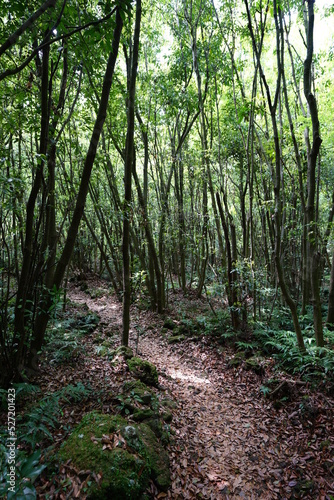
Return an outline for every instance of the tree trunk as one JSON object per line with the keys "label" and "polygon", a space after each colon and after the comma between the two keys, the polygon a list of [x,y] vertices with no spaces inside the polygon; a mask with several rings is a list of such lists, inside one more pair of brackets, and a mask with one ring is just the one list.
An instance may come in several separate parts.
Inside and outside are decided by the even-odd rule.
{"label": "tree trunk", "polygon": [[308,192],[306,211],[307,244],[307,254],[306,256],[307,266],[310,271],[311,291],[313,307],[314,326],[316,342],[317,346],[322,347],[324,344],[321,309],[320,288],[320,279],[322,272],[321,259],[317,252],[318,240],[318,230],[315,212],[316,180],[316,169],[320,146],[322,141],[320,137],[320,127],[316,100],[311,91],[312,73],[313,45],[314,17],[314,0],[307,0],[308,10],[307,43],[307,56],[304,62],[304,94],[307,101],[312,122],[312,147],[307,142],[308,152],[307,158],[308,168],[307,178]]}
{"label": "tree trunk", "polygon": [[130,257],[129,253],[130,247],[130,221],[131,211],[132,173],[134,157],[134,134],[135,112],[135,97],[137,70],[139,51],[139,43],[141,16],[141,0],[137,0],[136,7],[136,16],[134,37],[132,58],[130,72],[128,76],[129,85],[128,90],[127,121],[127,131],[125,151],[124,174],[125,198],[124,202],[123,223],[122,251],[123,257],[123,321],[122,344],[127,346],[129,339],[130,317],[131,288],[130,275]]}
{"label": "tree trunk", "polygon": [[227,255],[227,276],[228,280],[227,293],[231,317],[232,325],[235,330],[238,330],[240,326],[239,312],[237,292],[237,285],[235,281],[235,270],[236,248],[235,231],[230,238],[229,231],[224,212],[222,206],[220,198],[219,193],[216,193],[217,204],[220,215],[225,238],[226,249]]}
{"label": "tree trunk", "polygon": [[298,316],[296,304],[292,298],[286,283],[281,258],[281,238],[282,216],[281,183],[281,154],[276,114],[279,101],[279,96],[281,89],[282,72],[284,71],[284,46],[282,20],[282,13],[276,1],[274,0],[274,15],[276,31],[276,36],[277,80],[275,94],[273,99],[261,64],[260,55],[253,30],[252,20],[248,0],[244,0],[246,8],[251,38],[252,38],[253,48],[259,69],[261,79],[265,88],[267,101],[270,112],[274,143],[275,153],[274,194],[275,200],[275,212],[274,219],[276,232],[275,237],[275,249],[274,253],[275,259],[275,264],[278,281],[284,299],[290,309],[299,348],[304,353],[305,347]]}
{"label": "tree trunk", "polygon": [[332,258],[331,273],[330,278],[329,295],[328,304],[327,325],[331,330],[334,330],[334,249],[333,251]]}
{"label": "tree trunk", "polygon": [[43,50],[42,82],[41,85],[41,124],[39,153],[41,155],[37,165],[37,169],[31,192],[28,201],[26,211],[25,239],[22,266],[19,280],[15,306],[14,333],[13,345],[18,345],[17,350],[13,354],[12,367],[11,365],[9,377],[18,376],[24,365],[26,334],[25,316],[26,314],[26,303],[28,296],[31,291],[31,282],[29,285],[29,279],[31,271],[31,264],[33,251],[34,233],[34,221],[36,201],[42,185],[43,173],[48,141],[49,119],[49,48],[47,45]]}
{"label": "tree trunk", "polygon": [[[100,104],[83,169],[80,185],[72,218],[63,251],[57,264],[53,280],[52,286],[55,290],[59,290],[67,267],[71,257],[78,231],[80,222],[82,218],[88,191],[89,182],[96,154],[97,148],[106,116],[112,82],[118,51],[123,22],[119,7],[116,12],[116,25],[114,31],[111,54],[110,53],[104,78]],[[33,367],[34,361],[43,343],[45,332],[50,315],[50,310],[53,296],[50,289],[45,291],[47,298],[44,299],[46,306],[39,314],[36,319],[34,330],[35,335],[31,344],[29,364]]]}

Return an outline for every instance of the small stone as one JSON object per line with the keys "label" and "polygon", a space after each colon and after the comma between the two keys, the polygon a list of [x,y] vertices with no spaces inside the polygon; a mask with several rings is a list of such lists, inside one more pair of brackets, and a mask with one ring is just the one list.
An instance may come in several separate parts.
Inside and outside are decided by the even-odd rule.
{"label": "small stone", "polygon": [[184,340],[185,338],[186,337],[182,334],[183,335],[178,335],[169,337],[168,339],[168,343],[171,344],[180,342]]}
{"label": "small stone", "polygon": [[170,423],[172,421],[173,417],[172,413],[171,412],[167,412],[162,415],[163,419],[166,423]]}
{"label": "small stone", "polygon": [[153,410],[149,409],[144,409],[142,410],[138,410],[134,412],[132,416],[133,420],[140,422],[150,419],[156,416],[156,415]]}

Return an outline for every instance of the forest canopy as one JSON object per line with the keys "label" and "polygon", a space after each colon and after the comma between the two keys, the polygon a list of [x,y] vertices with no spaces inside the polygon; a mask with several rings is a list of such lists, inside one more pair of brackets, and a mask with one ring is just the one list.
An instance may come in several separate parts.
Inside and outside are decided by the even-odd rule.
{"label": "forest canopy", "polygon": [[[66,299],[67,280],[93,272],[107,279],[123,305],[123,344],[128,344],[131,304],[138,301],[160,314],[165,310],[169,293],[177,288],[220,301],[221,308],[228,308],[232,328],[238,333],[256,325],[295,333],[290,342],[301,354],[310,349],[322,356],[332,354],[331,331],[334,321],[333,217],[334,213],[334,109],[331,95],[334,65],[334,8],[319,1],[255,1],[221,2],[216,0],[114,1],[48,0],[44,2],[1,1],[0,64],[1,135],[0,146],[1,220],[0,297],[1,386],[26,378],[38,363],[49,321]],[[284,327],[278,326],[282,317],[287,318]]]}

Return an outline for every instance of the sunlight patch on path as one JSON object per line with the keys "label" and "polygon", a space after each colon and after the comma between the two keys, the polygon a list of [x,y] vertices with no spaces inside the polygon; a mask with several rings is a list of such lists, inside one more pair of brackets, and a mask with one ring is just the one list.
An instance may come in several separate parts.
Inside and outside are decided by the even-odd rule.
{"label": "sunlight patch on path", "polygon": [[180,370],[171,369],[169,370],[171,378],[178,380],[184,380],[190,382],[195,385],[211,384],[210,380],[206,378],[202,378],[197,376],[193,373],[186,373]]}

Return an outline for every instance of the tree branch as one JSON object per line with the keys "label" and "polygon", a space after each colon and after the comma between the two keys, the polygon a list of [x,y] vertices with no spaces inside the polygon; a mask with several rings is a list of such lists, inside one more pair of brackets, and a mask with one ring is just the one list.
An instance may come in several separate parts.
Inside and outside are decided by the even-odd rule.
{"label": "tree branch", "polygon": [[9,48],[15,44],[20,36],[47,10],[52,7],[55,7],[57,0],[48,0],[26,21],[1,45],[0,50],[0,56]]}

